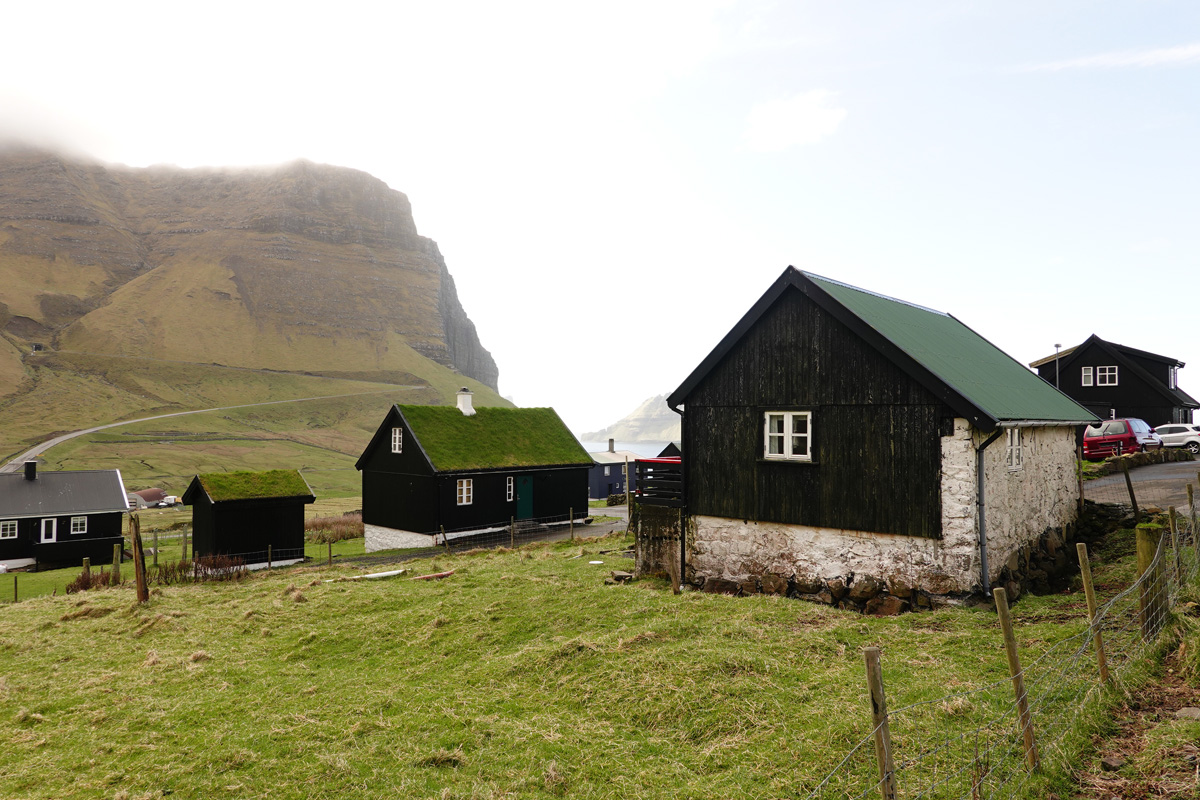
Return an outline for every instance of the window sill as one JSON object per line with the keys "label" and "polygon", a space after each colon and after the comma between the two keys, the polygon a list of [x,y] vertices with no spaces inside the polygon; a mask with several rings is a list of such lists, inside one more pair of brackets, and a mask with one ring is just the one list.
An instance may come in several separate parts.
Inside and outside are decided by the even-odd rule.
{"label": "window sill", "polygon": [[756,460],[758,464],[773,464],[796,465],[818,465],[819,461],[813,460],[787,459],[767,458],[759,456]]}

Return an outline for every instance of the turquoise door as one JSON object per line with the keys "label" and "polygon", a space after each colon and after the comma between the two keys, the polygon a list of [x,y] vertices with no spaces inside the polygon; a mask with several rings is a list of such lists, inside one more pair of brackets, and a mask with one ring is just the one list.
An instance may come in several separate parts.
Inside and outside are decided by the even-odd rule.
{"label": "turquoise door", "polygon": [[517,507],[516,518],[520,520],[533,519],[533,497],[532,476],[518,476],[516,481]]}

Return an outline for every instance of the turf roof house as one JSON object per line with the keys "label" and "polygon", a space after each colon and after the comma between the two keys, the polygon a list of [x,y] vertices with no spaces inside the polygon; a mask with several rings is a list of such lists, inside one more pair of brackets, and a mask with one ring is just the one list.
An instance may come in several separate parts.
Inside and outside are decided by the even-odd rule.
{"label": "turf roof house", "polygon": [[316,498],[305,480],[297,470],[271,470],[262,472],[207,473],[195,476],[182,496],[182,502],[193,507],[193,551],[196,556],[227,555],[240,558],[248,563],[268,562],[268,546],[272,561],[280,563],[302,559],[304,554],[304,506],[313,503]]}
{"label": "turf roof house", "polygon": [[96,563],[108,563],[113,559],[113,544],[122,544],[123,515],[128,509],[125,488],[119,470],[37,471],[37,461],[27,461],[23,473],[0,474],[0,563],[10,569],[42,564],[79,565],[86,556]]}
{"label": "turf roof house", "polygon": [[792,584],[792,591],[817,593],[847,583],[888,586],[894,595],[963,593],[988,587],[1024,545],[1073,522],[1077,507],[1076,430],[1095,417],[950,315],[866,291],[789,267],[666,402],[682,416],[683,464],[689,522],[686,574],[694,582],[714,577],[746,586]]}
{"label": "turf roof house", "polygon": [[441,529],[449,533],[482,529],[516,520],[556,518],[564,520],[572,509],[579,517],[587,515],[588,472],[594,463],[552,408],[474,408],[470,391],[459,391],[457,407],[443,406],[393,405],[355,465],[362,473],[363,516],[367,551],[429,545]]}
{"label": "turf roof house", "polygon": [[1200,403],[1178,386],[1178,370],[1186,365],[1177,359],[1106,341],[1093,334],[1081,344],[1030,363],[1040,376],[1101,418],[1139,418],[1156,427],[1168,423],[1191,423],[1194,409],[1200,408]]}

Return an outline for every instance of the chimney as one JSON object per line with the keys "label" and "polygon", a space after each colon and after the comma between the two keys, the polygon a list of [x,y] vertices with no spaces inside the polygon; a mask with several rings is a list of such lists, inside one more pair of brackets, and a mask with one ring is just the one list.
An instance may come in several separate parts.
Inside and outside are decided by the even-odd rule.
{"label": "chimney", "polygon": [[24,475],[25,479],[31,481],[36,480],[37,476],[37,461],[31,460],[24,462]]}
{"label": "chimney", "polygon": [[615,452],[614,446],[615,442],[613,438],[608,438],[608,452],[613,453]]}
{"label": "chimney", "polygon": [[476,411],[473,407],[472,402],[473,393],[467,388],[463,387],[457,394],[457,408],[462,412],[464,416],[470,416],[475,415]]}

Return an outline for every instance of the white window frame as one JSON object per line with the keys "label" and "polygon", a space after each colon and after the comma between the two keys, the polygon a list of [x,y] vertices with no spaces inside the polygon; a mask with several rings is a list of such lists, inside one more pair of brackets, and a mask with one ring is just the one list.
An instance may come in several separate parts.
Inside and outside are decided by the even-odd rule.
{"label": "white window frame", "polygon": [[1011,471],[1015,471],[1023,469],[1023,459],[1024,455],[1023,448],[1023,429],[1019,428],[1007,428],[1006,466]]}
{"label": "white window frame", "polygon": [[1093,367],[1089,366],[1083,366],[1081,373],[1081,385],[1085,387],[1089,387],[1093,386]]}
{"label": "white window frame", "polygon": [[473,479],[457,479],[456,496],[458,506],[473,505]]}
{"label": "white window frame", "polygon": [[402,453],[403,441],[403,427],[393,427],[391,433],[391,452],[397,454]]}
{"label": "white window frame", "polygon": [[1177,389],[1178,375],[1178,367],[1172,366],[1169,369],[1169,379],[1168,383],[1169,389],[1173,390]]}
{"label": "white window frame", "polygon": [[88,518],[85,516],[75,516],[70,518],[70,533],[75,535],[87,533],[88,525]]}
{"label": "white window frame", "polygon": [[510,476],[506,478],[506,502],[512,502],[515,496],[514,477]]}
{"label": "white window frame", "polygon": [[[763,457],[768,460],[812,462],[813,411],[765,411],[763,418]],[[802,433],[795,433],[795,422],[802,419],[805,421],[806,432]],[[772,431],[772,419],[781,419],[781,431]],[[803,441],[805,453],[799,454],[793,452],[798,441]],[[780,452],[772,452],[773,441],[778,445]]]}
{"label": "white window frame", "polygon": [[611,466],[607,465],[603,467],[603,473],[604,477],[609,477],[611,473]]}
{"label": "white window frame", "polygon": [[19,535],[19,526],[17,520],[4,520],[0,522],[0,540],[7,539],[16,539]]}
{"label": "white window frame", "polygon": [[1118,386],[1118,367],[1114,365],[1109,366],[1100,366],[1096,368],[1096,386]]}

